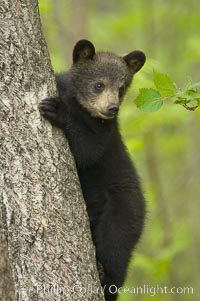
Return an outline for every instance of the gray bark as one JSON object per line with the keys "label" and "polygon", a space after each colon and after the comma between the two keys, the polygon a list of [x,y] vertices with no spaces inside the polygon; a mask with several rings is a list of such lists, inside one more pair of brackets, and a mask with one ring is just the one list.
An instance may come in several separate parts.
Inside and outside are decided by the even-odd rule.
{"label": "gray bark", "polygon": [[49,123],[41,118],[37,106],[39,100],[56,93],[54,78],[42,32],[38,11],[38,5],[36,0],[1,0],[0,9],[0,139],[1,146],[0,151],[0,253],[0,301],[17,300],[21,301],[32,300],[85,300],[98,301],[103,300],[96,265],[94,248],[91,239],[88,220],[74,163],[65,139],[60,130],[52,127]]}

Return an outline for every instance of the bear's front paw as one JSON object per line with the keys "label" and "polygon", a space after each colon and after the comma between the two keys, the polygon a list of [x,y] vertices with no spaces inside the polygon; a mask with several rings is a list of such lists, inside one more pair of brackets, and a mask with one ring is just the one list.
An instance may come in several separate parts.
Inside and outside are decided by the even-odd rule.
{"label": "bear's front paw", "polygon": [[41,115],[55,125],[60,126],[58,127],[62,126],[61,115],[60,117],[59,110],[61,106],[61,102],[59,98],[57,97],[49,97],[51,98],[47,98],[41,101],[39,105],[39,108]]}

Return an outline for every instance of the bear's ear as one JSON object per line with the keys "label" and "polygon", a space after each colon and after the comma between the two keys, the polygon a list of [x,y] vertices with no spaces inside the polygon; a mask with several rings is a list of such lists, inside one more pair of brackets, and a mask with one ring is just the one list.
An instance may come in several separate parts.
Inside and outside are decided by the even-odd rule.
{"label": "bear's ear", "polygon": [[133,73],[135,73],[141,69],[144,64],[146,60],[146,56],[145,55],[142,51],[136,50],[124,56],[123,58]]}
{"label": "bear's ear", "polygon": [[90,41],[86,40],[79,40],[74,47],[73,52],[73,63],[75,63],[79,61],[79,60],[83,60],[92,59],[94,57],[95,53],[95,48],[93,44]]}

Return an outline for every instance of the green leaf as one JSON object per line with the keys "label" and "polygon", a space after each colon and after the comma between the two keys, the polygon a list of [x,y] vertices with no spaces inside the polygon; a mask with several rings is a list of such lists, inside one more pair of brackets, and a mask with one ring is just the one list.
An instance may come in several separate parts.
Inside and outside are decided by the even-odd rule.
{"label": "green leaf", "polygon": [[145,112],[153,112],[158,110],[163,104],[163,102],[161,94],[156,90],[152,89],[143,88],[139,90],[139,94],[135,100],[135,102],[138,108]]}
{"label": "green leaf", "polygon": [[175,96],[179,99],[183,99],[183,101],[188,102],[194,100],[200,100],[200,93],[198,91],[192,90],[185,90],[187,91],[182,91],[178,92]]}
{"label": "green leaf", "polygon": [[200,99],[200,92],[193,90],[188,90],[184,93],[187,95],[188,99],[192,100],[199,99]]}
{"label": "green leaf", "polygon": [[178,98],[173,102],[176,104],[185,104],[186,102],[185,98],[180,97],[176,97]]}
{"label": "green leaf", "polygon": [[176,93],[177,89],[176,85],[168,75],[158,72],[154,70],[153,73],[154,83],[156,87],[161,94],[162,96],[167,97],[173,96]]}
{"label": "green leaf", "polygon": [[191,84],[187,85],[187,89],[190,90],[192,90],[197,87],[200,86],[200,82],[195,82],[197,83],[189,83]]}

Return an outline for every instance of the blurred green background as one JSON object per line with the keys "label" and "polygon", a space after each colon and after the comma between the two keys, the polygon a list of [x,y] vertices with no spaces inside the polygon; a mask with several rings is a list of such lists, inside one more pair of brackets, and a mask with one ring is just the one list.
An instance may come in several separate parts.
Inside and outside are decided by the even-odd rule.
{"label": "blurred green background", "polygon": [[[136,108],[133,101],[140,87],[152,87],[152,74],[153,68],[168,74],[181,86],[190,78],[194,81],[200,81],[200,0],[116,0],[40,0],[40,10],[44,33],[55,72],[65,71],[71,65],[71,53],[75,42],[82,38],[90,39],[95,45],[97,50],[107,50],[122,54],[137,49],[143,50],[147,57],[147,62],[143,69],[135,76],[135,80],[126,97],[120,113],[120,125],[125,142],[141,176],[146,197],[148,214],[144,234],[137,248],[131,261],[125,287],[146,287],[146,292],[120,294],[119,301],[145,301],[151,299],[160,301],[187,300],[200,301],[200,165],[200,108],[193,112],[188,111],[180,106],[167,103],[158,111],[154,113],[143,113]],[[193,294],[162,294],[160,288],[155,295],[153,288],[157,292],[157,287],[191,287],[195,290]],[[151,294],[147,294],[147,289],[152,287]]]}

